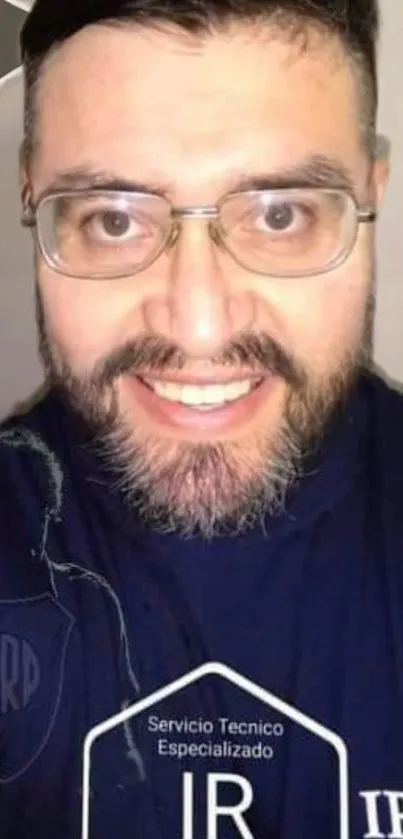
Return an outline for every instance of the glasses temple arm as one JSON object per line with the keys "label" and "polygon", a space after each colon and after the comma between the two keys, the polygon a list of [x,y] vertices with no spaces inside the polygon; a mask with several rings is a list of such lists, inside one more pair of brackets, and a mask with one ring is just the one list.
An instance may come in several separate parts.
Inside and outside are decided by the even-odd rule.
{"label": "glasses temple arm", "polygon": [[372,223],[376,221],[378,216],[377,210],[373,208],[364,208],[366,209],[359,210],[357,214],[358,221],[364,223]]}

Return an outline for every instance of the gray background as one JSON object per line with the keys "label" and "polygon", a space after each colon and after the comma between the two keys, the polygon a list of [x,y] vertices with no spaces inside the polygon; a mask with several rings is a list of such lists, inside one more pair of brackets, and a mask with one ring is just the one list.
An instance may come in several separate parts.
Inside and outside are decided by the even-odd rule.
{"label": "gray background", "polygon": [[2,76],[6,73],[14,68],[19,63],[18,46],[18,31],[23,21],[25,16],[23,12],[5,3],[0,1],[0,75]]}
{"label": "gray background", "polygon": [[[20,210],[18,192],[18,149],[22,128],[22,90],[21,79],[19,75],[0,89],[0,417],[7,413],[41,383],[42,375],[36,351],[36,333],[33,303],[32,243],[28,233],[21,230],[19,222]],[[375,356],[378,363],[395,381],[403,382],[403,100],[403,0],[381,0],[383,23],[380,56],[380,105],[379,130],[390,139],[392,152],[392,176],[378,227],[378,301],[375,337]],[[18,30],[24,18],[24,13],[0,0],[0,77],[18,65]]]}

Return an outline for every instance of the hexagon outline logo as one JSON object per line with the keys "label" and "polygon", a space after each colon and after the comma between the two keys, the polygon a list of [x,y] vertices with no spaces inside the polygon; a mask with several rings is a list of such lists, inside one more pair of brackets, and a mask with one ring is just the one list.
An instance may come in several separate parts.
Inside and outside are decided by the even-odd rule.
{"label": "hexagon outline logo", "polygon": [[337,754],[339,771],[339,808],[340,824],[339,839],[349,839],[348,753],[346,745],[341,737],[315,720],[239,673],[230,667],[220,662],[207,662],[166,685],[90,729],[84,740],[83,755],[82,825],[82,839],[89,839],[91,750],[96,740],[128,720],[193,683],[209,675],[218,675],[229,681],[266,705],[276,710],[333,747]]}

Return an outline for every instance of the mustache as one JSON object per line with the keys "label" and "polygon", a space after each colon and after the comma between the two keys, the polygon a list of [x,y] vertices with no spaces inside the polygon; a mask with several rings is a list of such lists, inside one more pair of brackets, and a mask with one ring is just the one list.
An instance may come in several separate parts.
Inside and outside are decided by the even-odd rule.
{"label": "mustache", "polygon": [[[158,337],[144,335],[132,340],[97,362],[91,378],[91,384],[97,388],[110,387],[118,377],[128,374],[161,374],[173,371],[183,370],[190,362],[179,346]],[[269,374],[281,377],[294,388],[303,389],[306,384],[306,373],[292,356],[267,334],[247,334],[239,336],[228,344],[219,355],[209,361],[210,368],[228,366],[246,368],[255,374],[265,376]]]}

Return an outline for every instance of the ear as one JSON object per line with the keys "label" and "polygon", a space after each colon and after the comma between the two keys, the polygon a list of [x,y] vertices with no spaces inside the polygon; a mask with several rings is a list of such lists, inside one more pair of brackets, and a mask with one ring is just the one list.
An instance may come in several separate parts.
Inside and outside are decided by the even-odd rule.
{"label": "ear", "polygon": [[20,146],[19,153],[19,189],[22,206],[25,208],[29,200],[31,189],[30,183],[31,183],[27,156],[25,142],[23,141]]}
{"label": "ear", "polygon": [[371,191],[373,196],[373,200],[379,210],[383,200],[389,179],[390,169],[390,141],[384,136],[377,137],[377,146],[375,159],[372,167],[371,180]]}

